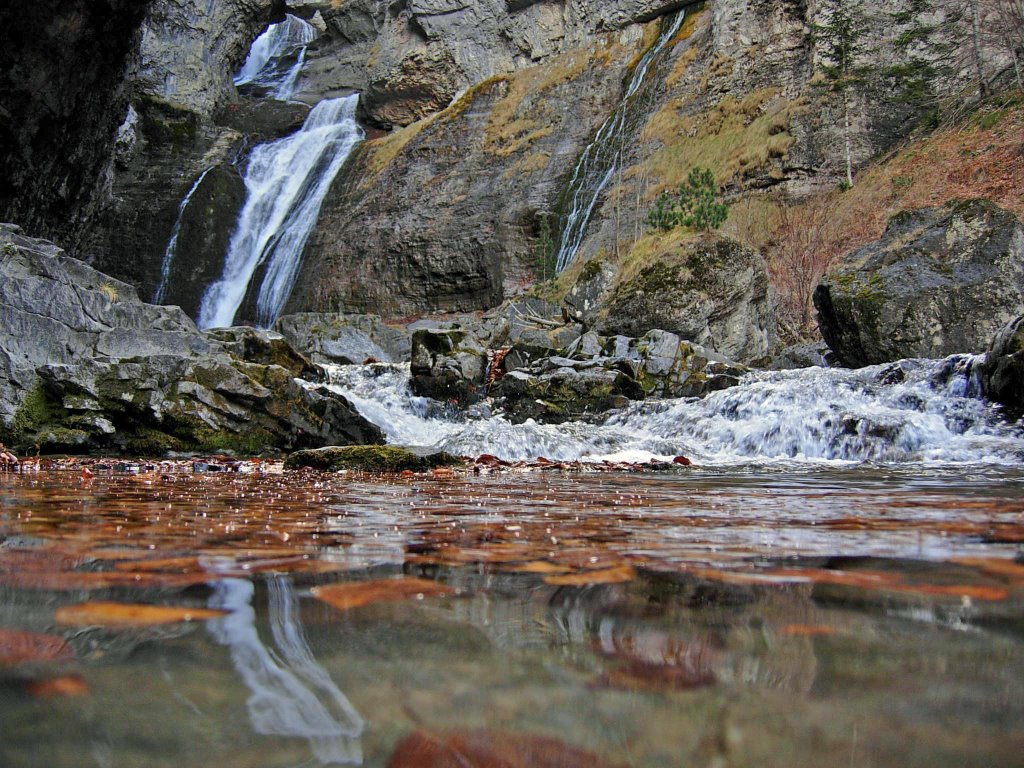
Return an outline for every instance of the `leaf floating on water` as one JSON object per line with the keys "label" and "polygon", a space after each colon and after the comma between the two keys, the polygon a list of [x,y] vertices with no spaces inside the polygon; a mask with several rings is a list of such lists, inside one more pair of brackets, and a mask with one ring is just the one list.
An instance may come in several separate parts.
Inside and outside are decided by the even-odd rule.
{"label": "leaf floating on water", "polygon": [[63,606],[56,611],[55,618],[59,624],[71,626],[128,627],[144,627],[218,618],[227,615],[227,611],[199,608],[129,604],[97,601],[69,606]]}
{"label": "leaf floating on water", "polygon": [[637,577],[633,568],[628,565],[624,565],[611,568],[563,575],[554,575],[545,577],[544,581],[548,584],[556,586],[582,586],[598,584],[611,584],[631,581]]}
{"label": "leaf floating on water", "polygon": [[779,633],[785,636],[803,637],[827,636],[836,634],[837,630],[832,627],[824,625],[790,624],[783,627]]}
{"label": "leaf floating on water", "polygon": [[9,629],[0,629],[0,665],[11,665],[38,662],[59,662],[70,661],[75,658],[74,651],[63,638],[57,636]]}
{"label": "leaf floating on water", "polygon": [[38,698],[75,697],[89,694],[89,688],[84,679],[77,675],[68,675],[53,678],[31,681],[25,685],[25,690],[31,695]]}
{"label": "leaf floating on water", "polygon": [[610,768],[610,764],[593,752],[568,745],[554,738],[534,735],[485,730],[456,731],[435,735],[422,730],[417,730],[400,741],[387,764],[387,768],[498,768]]}
{"label": "leaf floating on water", "polygon": [[41,572],[0,573],[0,585],[17,589],[57,591],[95,590],[116,587],[184,587],[197,585],[217,580],[219,576],[210,574],[153,573],[110,571],[69,571]]}
{"label": "leaf floating on water", "polygon": [[348,610],[377,602],[389,602],[407,600],[422,597],[442,597],[454,594],[452,590],[438,582],[415,578],[401,578],[399,579],[386,579],[328,585],[315,587],[311,591],[313,596],[339,610]]}
{"label": "leaf floating on water", "polygon": [[501,566],[501,570],[506,571],[522,573],[551,574],[565,574],[569,572],[570,568],[544,560],[538,560],[522,563],[514,563]]}

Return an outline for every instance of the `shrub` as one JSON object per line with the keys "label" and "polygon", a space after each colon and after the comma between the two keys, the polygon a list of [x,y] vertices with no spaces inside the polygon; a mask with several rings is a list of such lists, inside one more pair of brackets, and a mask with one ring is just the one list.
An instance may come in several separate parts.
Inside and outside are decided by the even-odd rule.
{"label": "shrub", "polygon": [[694,167],[690,172],[687,180],[680,184],[675,194],[662,193],[655,201],[654,205],[648,216],[648,223],[652,228],[667,231],[679,226],[709,231],[719,228],[728,219],[729,206],[720,201],[713,173],[709,169]]}

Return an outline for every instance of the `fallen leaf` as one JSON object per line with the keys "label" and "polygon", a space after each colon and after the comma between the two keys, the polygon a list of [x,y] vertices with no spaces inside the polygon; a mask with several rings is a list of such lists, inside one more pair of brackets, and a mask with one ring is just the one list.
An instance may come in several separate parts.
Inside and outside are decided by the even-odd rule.
{"label": "fallen leaf", "polygon": [[551,737],[486,730],[454,731],[436,735],[418,729],[400,741],[387,764],[387,768],[498,768],[600,768],[610,765],[595,753],[568,745]]}
{"label": "fallen leaf", "polygon": [[77,675],[69,675],[46,679],[31,681],[25,685],[25,690],[34,697],[40,698],[73,697],[89,694],[89,688],[84,679]]}
{"label": "fallen leaf", "polygon": [[69,606],[63,606],[56,611],[55,618],[59,624],[73,626],[130,627],[152,626],[217,618],[227,615],[227,611],[200,608],[130,604],[97,601]]}
{"label": "fallen leaf", "polygon": [[832,627],[821,625],[791,624],[785,626],[780,630],[780,634],[787,636],[803,637],[826,636],[836,634],[836,629]]}
{"label": "fallen leaf", "polygon": [[570,570],[568,567],[556,564],[543,560],[539,560],[522,563],[518,563],[502,564],[499,569],[505,571],[524,573],[549,574],[567,574]]}
{"label": "fallen leaf", "polygon": [[402,601],[422,597],[441,597],[453,594],[452,590],[438,582],[415,578],[402,578],[398,579],[386,579],[327,585],[315,587],[310,591],[313,596],[339,610],[347,610],[378,602]]}
{"label": "fallen leaf", "polygon": [[57,636],[9,629],[0,629],[0,664],[9,665],[36,662],[57,662],[74,660],[74,651],[63,638]]}
{"label": "fallen leaf", "polygon": [[563,575],[553,575],[545,577],[544,581],[548,584],[556,586],[582,586],[596,584],[608,584],[625,582],[633,580],[636,576],[634,569],[629,564],[602,570],[588,571]]}

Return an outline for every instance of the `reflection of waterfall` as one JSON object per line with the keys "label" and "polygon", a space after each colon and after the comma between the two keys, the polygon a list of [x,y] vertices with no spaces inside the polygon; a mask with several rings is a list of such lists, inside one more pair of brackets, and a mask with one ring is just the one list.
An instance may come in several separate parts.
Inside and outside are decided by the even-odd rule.
{"label": "reflection of waterfall", "polygon": [[860,370],[822,369],[748,374],[739,386],[708,395],[703,400],[683,399],[637,403],[610,416],[604,424],[576,423],[550,425],[531,422],[515,425],[502,418],[444,417],[409,391],[407,366],[351,366],[331,369],[332,388],[348,397],[361,414],[382,428],[390,442],[443,449],[459,455],[493,454],[509,460],[544,456],[554,459],[597,459],[608,457],[635,460],[684,454],[705,464],[731,464],[768,461],[997,462],[1019,463],[1024,451],[1024,434],[1004,424],[993,407],[977,397],[971,356],[954,356],[944,361],[905,361],[895,373],[890,366],[876,366]]}
{"label": "reflection of waterfall", "polygon": [[294,285],[304,247],[319,215],[320,208],[334,178],[363,134],[355,119],[358,95],[348,97],[321,101],[310,113],[303,127],[293,135],[255,147],[250,155],[244,177],[247,196],[229,245],[221,278],[206,290],[201,303],[198,324],[203,328],[228,326],[232,324],[258,270],[263,269],[262,279],[256,294],[256,321],[266,327],[276,319]]}
{"label": "reflection of waterfall", "polygon": [[253,728],[259,734],[307,738],[317,759],[323,764],[362,764],[360,736],[364,728],[363,720],[312,654],[305,639],[297,614],[293,589],[289,579],[283,577],[269,580],[269,618],[275,649],[271,650],[264,645],[255,626],[256,614],[252,604],[254,586],[250,581],[231,578],[216,581],[209,607],[230,611],[229,615],[208,622],[208,629],[217,642],[229,647],[235,668],[249,689],[248,709]]}
{"label": "reflection of waterfall", "polygon": [[266,91],[269,97],[286,101],[293,93],[305,60],[306,48],[317,36],[316,27],[289,13],[283,22],[272,25],[254,41],[243,67],[234,80],[236,85],[252,85]]}
{"label": "reflection of waterfall", "polygon": [[569,186],[566,216],[556,260],[556,270],[560,272],[573,262],[584,237],[594,209],[603,191],[621,167],[622,146],[630,118],[635,117],[637,102],[648,71],[656,58],[680,30],[686,12],[680,12],[651,48],[645,54],[635,68],[624,96],[609,118],[599,129],[593,142],[585,149],[576,166]]}
{"label": "reflection of waterfall", "polygon": [[179,205],[177,217],[172,229],[161,266],[161,274],[159,283],[153,295],[152,303],[159,304],[163,302],[166,292],[171,268],[175,254],[185,211],[196,191],[212,168],[207,168],[197,179]]}

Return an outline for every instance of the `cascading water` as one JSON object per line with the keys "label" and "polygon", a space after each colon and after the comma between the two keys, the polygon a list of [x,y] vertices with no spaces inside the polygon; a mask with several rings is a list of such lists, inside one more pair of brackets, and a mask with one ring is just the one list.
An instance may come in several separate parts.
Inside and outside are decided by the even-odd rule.
{"label": "cascading water", "polygon": [[534,458],[637,461],[686,455],[704,464],[726,465],[787,462],[972,462],[1019,463],[1024,455],[1024,433],[1003,423],[994,407],[978,398],[972,372],[975,357],[957,356],[941,361],[904,361],[896,378],[888,365],[855,370],[818,369],[750,374],[739,386],[698,399],[641,402],[611,416],[603,424],[573,423],[560,425],[512,424],[500,417],[474,418],[448,416],[439,404],[410,394],[407,366],[354,366],[332,369],[332,386],[386,433],[389,442],[473,456],[485,453],[509,460]]}
{"label": "cascading water", "polygon": [[287,100],[292,96],[304,63],[307,47],[318,35],[317,29],[311,24],[289,13],[284,21],[272,25],[254,41],[244,65],[234,80],[236,86],[248,85],[257,87],[264,91],[268,97],[280,100]]}
{"label": "cascading water", "polygon": [[264,270],[256,296],[256,322],[265,327],[275,320],[293,287],[305,245],[318,217],[321,205],[335,176],[364,134],[356,121],[358,94],[347,97],[322,101],[311,111],[303,127],[293,135],[255,147],[250,155],[244,176],[246,199],[230,242],[221,278],[210,286],[203,296],[198,321],[201,328],[230,326],[259,268]]}
{"label": "cascading water", "polygon": [[561,272],[574,261],[600,196],[621,166],[621,153],[630,116],[636,114],[636,107],[651,66],[679,31],[685,18],[685,11],[681,11],[661,34],[656,42],[645,54],[635,68],[625,94],[611,115],[599,129],[594,140],[587,146],[576,165],[568,190],[568,205],[556,260],[556,272]]}
{"label": "cascading water", "polygon": [[199,176],[179,205],[177,217],[173,226],[161,266],[161,273],[160,280],[153,296],[152,303],[157,304],[162,303],[165,297],[173,261],[177,248],[177,243],[180,233],[185,212],[194,194],[212,168],[208,168]]}

